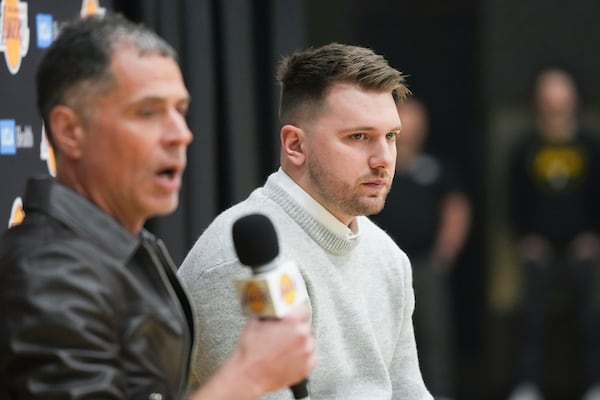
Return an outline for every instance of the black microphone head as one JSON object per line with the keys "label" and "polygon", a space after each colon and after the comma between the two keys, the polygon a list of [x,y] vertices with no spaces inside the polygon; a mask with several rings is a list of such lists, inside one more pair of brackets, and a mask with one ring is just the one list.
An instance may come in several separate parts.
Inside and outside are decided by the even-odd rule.
{"label": "black microphone head", "polygon": [[235,222],[232,228],[233,241],[236,252],[241,263],[254,268],[267,264],[276,258],[279,252],[278,239],[274,227],[269,218],[262,214],[250,214],[239,219]]}

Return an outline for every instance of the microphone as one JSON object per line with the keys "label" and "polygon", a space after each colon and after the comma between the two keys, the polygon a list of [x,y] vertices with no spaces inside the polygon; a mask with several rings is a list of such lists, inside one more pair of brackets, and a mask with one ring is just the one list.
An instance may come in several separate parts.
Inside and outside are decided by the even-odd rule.
{"label": "microphone", "polygon": [[[279,250],[277,234],[269,218],[262,214],[251,214],[237,219],[232,228],[232,233],[235,250],[241,263],[251,268],[253,273],[252,277],[236,280],[236,287],[244,314],[257,316],[261,318],[280,318],[286,315],[289,310],[296,305],[306,302],[308,297],[305,285],[295,262],[278,260]],[[307,384],[307,378],[290,387],[295,399],[309,400]]]}

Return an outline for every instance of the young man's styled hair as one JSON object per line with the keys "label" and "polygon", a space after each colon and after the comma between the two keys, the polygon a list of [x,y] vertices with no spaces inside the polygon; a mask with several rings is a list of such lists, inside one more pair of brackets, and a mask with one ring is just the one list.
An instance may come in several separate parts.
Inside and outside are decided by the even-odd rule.
{"label": "young man's styled hair", "polygon": [[354,84],[365,90],[371,90],[381,92],[389,92],[396,101],[402,100],[411,93],[404,84],[405,74],[391,67],[384,57],[375,53],[370,49],[358,46],[331,43],[317,48],[311,48],[296,52],[284,58],[279,67],[277,75],[281,90],[279,116],[282,124],[294,124],[303,116],[317,111],[332,85],[339,83]]}

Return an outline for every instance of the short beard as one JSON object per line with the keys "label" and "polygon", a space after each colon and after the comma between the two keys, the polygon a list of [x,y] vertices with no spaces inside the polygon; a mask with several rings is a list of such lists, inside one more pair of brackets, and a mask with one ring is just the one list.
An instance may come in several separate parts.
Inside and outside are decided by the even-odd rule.
{"label": "short beard", "polygon": [[[356,193],[356,187],[339,181],[325,169],[321,167],[320,161],[309,159],[307,166],[309,178],[319,198],[318,199],[324,207],[331,211],[332,209],[339,210],[347,215],[354,216],[365,216],[377,214],[382,210],[385,204],[385,200],[390,189],[390,186],[378,197],[365,197]],[[378,172],[374,170],[372,174],[366,178],[388,178],[389,175],[387,171]]]}

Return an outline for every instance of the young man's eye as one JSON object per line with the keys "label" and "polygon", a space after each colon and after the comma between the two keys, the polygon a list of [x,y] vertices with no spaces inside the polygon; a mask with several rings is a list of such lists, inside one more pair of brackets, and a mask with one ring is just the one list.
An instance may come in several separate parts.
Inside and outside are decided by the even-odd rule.
{"label": "young man's eye", "polygon": [[355,133],[351,135],[351,138],[355,140],[361,140],[365,138],[365,137],[364,133]]}
{"label": "young man's eye", "polygon": [[388,134],[386,135],[389,140],[395,140],[398,134],[397,132],[388,132],[390,133],[386,133]]}

